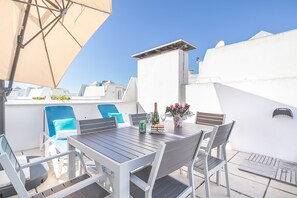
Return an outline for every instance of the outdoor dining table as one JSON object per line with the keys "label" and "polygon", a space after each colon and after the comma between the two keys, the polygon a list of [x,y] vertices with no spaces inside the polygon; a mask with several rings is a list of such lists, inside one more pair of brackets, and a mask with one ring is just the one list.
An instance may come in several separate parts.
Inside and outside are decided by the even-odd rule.
{"label": "outdoor dining table", "polygon": [[[184,123],[182,128],[174,128],[173,123],[168,122],[165,126],[166,130],[164,134],[151,134],[148,132],[143,134],[138,132],[138,127],[132,127],[134,126],[110,129],[102,132],[77,135],[68,137],[68,149],[73,150],[78,149],[94,160],[105,166],[113,172],[114,179],[113,180],[113,197],[120,198],[129,198],[130,182],[130,172],[141,167],[153,162],[158,145],[162,141],[171,141],[189,136],[202,130],[209,134],[214,128],[206,126],[188,123]],[[69,156],[68,162],[69,168],[68,170],[69,178],[73,178],[75,175],[75,165],[74,156]]]}

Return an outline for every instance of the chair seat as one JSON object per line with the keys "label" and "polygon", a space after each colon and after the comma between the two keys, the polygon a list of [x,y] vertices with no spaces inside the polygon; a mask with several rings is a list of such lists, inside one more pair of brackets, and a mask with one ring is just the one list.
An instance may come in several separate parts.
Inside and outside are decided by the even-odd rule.
{"label": "chair seat", "polygon": [[[182,193],[188,186],[181,182],[170,176],[166,176],[159,179],[155,182],[153,190],[152,197],[157,198],[169,198],[176,197]],[[145,197],[145,195],[144,191],[134,184],[135,183],[130,182],[130,193],[132,197],[137,198]],[[135,175],[144,181],[147,182],[151,171],[151,166],[148,166],[134,173]]]}
{"label": "chair seat", "polygon": [[[73,193],[66,197],[77,198],[101,198],[105,197],[110,194],[104,189],[96,183],[94,183]],[[32,198],[41,198],[46,197],[54,193],[62,190],[66,188],[84,180],[90,177],[88,174],[85,174],[78,177],[72,179],[64,183],[63,183],[51,188],[32,196]]]}
{"label": "chair seat", "polygon": [[[48,165],[45,161],[44,163],[35,165],[30,167],[29,166],[30,172],[30,179],[26,180],[25,182],[25,186],[27,190],[30,190],[38,186],[42,183],[47,180],[49,167],[48,166]],[[12,184],[8,184],[10,185],[0,187],[0,197],[7,197],[12,196],[17,194]],[[38,157],[32,156],[26,156],[27,162],[30,162],[31,159],[39,159]]]}
{"label": "chair seat", "polygon": [[[207,159],[208,165],[208,171],[213,172],[213,171],[215,172],[217,168],[218,167],[222,167],[222,166],[225,162],[224,160],[214,157],[210,155],[209,154]],[[194,165],[194,170],[198,172],[203,173],[204,171],[204,161],[206,156],[205,156],[203,152],[199,152],[198,156],[198,160]]]}

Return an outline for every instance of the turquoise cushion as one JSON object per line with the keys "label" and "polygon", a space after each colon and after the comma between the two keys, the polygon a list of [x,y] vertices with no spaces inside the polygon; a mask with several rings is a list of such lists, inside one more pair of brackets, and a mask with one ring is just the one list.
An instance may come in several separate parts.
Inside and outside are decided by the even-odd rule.
{"label": "turquoise cushion", "polygon": [[124,123],[123,116],[122,118],[122,113],[108,113],[108,117],[115,117],[117,121],[117,123]]}
{"label": "turquoise cushion", "polygon": [[56,131],[67,130],[76,130],[76,120],[73,118],[66,118],[68,119],[63,119],[53,120],[53,123]]}

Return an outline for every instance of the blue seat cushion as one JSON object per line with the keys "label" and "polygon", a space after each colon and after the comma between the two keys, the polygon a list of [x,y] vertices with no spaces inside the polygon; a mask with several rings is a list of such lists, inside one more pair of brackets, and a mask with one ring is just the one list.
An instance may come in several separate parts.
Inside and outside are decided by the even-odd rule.
{"label": "blue seat cushion", "polygon": [[122,116],[122,113],[108,113],[108,117],[115,117],[117,121],[117,123],[124,123],[124,120]]}
{"label": "blue seat cushion", "polygon": [[65,119],[61,119],[53,120],[53,123],[56,131],[67,130],[76,130],[76,122],[74,118],[67,118]]}

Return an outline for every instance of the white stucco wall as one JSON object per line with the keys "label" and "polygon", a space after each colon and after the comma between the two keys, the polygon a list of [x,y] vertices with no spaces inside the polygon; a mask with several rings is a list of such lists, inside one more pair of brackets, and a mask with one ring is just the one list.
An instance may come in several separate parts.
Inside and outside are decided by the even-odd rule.
{"label": "white stucco wall", "polygon": [[297,58],[296,54],[297,50],[297,30],[290,31],[274,35],[267,36],[220,47],[207,50],[205,57],[203,62],[200,62],[200,73],[197,82],[217,82],[225,84],[275,101],[296,107],[297,107],[297,92],[295,91],[297,88]]}
{"label": "white stucco wall", "polygon": [[[186,86],[186,101],[190,106],[190,111],[192,111],[195,115],[197,111],[215,113],[220,113],[222,112],[220,106],[213,83],[202,83],[200,84],[191,84]],[[195,116],[192,116],[185,121],[188,122],[194,123],[195,119]]]}
{"label": "white stucco wall", "polygon": [[40,133],[43,129],[43,110],[45,106],[52,105],[70,105],[73,107],[75,115],[77,119],[85,119],[100,118],[101,116],[96,106],[97,104],[104,103],[114,103],[118,109],[123,115],[125,122],[129,122],[128,114],[132,113],[136,113],[136,102],[127,102],[123,103],[119,102],[110,102],[108,101],[104,102],[95,100],[67,101],[35,101],[31,100],[25,101],[13,101],[13,100],[6,103],[6,112],[5,110],[6,118],[6,135],[13,149],[17,151],[20,150],[34,148],[39,147],[39,141]]}
{"label": "white stucco wall", "polygon": [[[231,138],[231,145],[233,149],[248,152],[253,152],[270,156],[290,161],[297,162],[297,152],[296,148],[297,130],[297,108],[280,103],[272,100],[252,94],[221,84],[215,84],[215,86],[222,110],[227,115],[226,120],[227,122],[232,120],[236,121]],[[286,116],[279,116],[272,118],[272,114],[275,109],[280,107],[285,108],[289,108],[293,111],[294,118],[292,119]]]}
{"label": "white stucco wall", "polygon": [[187,83],[188,67],[188,54],[181,50],[176,50],[141,59],[138,60],[138,100],[141,105],[146,112],[150,112],[154,110],[154,102],[158,102],[160,112],[164,112],[167,105],[173,104],[177,102],[183,102],[185,93],[185,84]]}
{"label": "white stucco wall", "polygon": [[207,50],[199,75],[202,78],[218,78],[225,82],[244,80],[269,79],[272,79],[297,76],[297,58],[296,54],[297,48],[297,30],[294,30],[261,38],[241,42]]}

